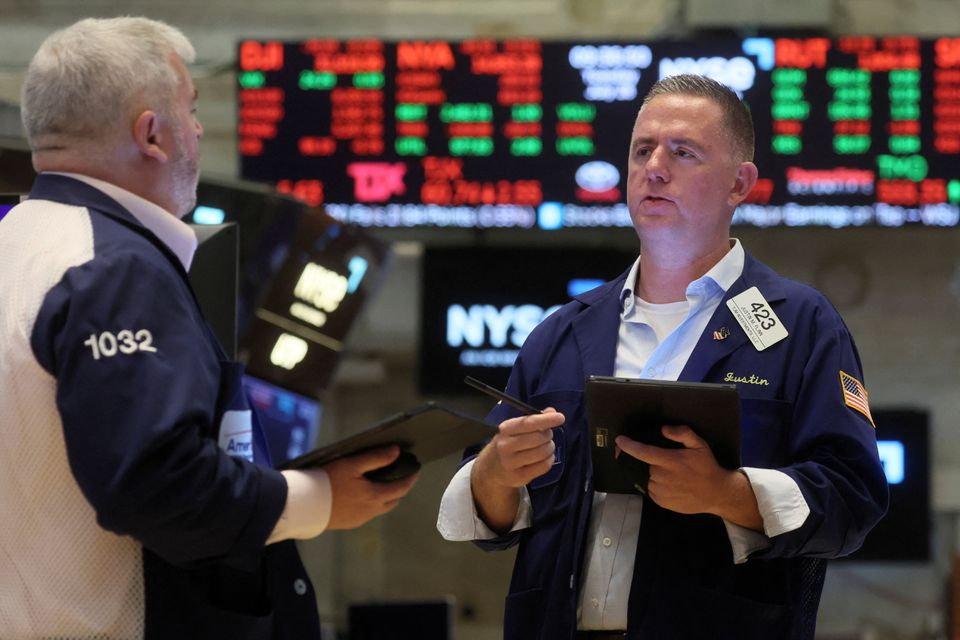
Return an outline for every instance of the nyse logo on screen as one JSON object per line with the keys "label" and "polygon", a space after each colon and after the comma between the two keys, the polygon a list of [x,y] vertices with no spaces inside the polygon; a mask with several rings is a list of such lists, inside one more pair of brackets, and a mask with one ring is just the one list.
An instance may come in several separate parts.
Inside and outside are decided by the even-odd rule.
{"label": "nyse logo on screen", "polygon": [[476,304],[468,307],[458,304],[448,306],[446,340],[451,348],[462,348],[459,359],[462,366],[508,367],[512,365],[524,341],[536,325],[561,306],[555,305],[546,309],[532,304],[497,306],[486,304]]}
{"label": "nyse logo on screen", "polygon": [[741,95],[753,87],[756,75],[756,69],[752,61],[742,56],[731,58],[714,56],[701,58],[681,57],[673,58],[665,57],[660,61],[659,70],[659,78],[682,74],[697,74],[706,76],[724,84]]}

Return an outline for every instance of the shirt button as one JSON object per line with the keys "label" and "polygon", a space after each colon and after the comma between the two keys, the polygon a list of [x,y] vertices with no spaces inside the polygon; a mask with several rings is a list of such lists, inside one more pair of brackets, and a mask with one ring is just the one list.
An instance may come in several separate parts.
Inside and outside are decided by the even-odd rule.
{"label": "shirt button", "polygon": [[302,579],[299,578],[294,581],[293,585],[295,593],[301,596],[307,593],[307,586],[306,582]]}
{"label": "shirt button", "polygon": [[602,545],[605,547],[610,547],[612,543],[612,539],[609,537],[604,537],[602,540]]}
{"label": "shirt button", "polygon": [[597,598],[593,598],[591,601],[591,603],[594,608],[598,608],[599,606],[599,601]]}

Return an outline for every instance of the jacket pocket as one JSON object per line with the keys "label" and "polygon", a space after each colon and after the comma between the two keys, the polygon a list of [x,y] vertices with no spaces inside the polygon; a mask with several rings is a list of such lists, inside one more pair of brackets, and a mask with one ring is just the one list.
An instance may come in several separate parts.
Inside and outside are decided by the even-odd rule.
{"label": "jacket pocket", "polygon": [[722,589],[694,586],[688,588],[678,585],[674,588],[665,588],[661,584],[661,589],[654,592],[647,606],[648,612],[638,626],[636,637],[663,640],[792,640],[805,637],[793,628],[795,613],[792,607],[753,600]]}
{"label": "jacket pocket", "polygon": [[796,637],[793,627],[795,612],[794,608],[786,605],[757,601],[722,590],[704,588],[695,590],[693,599],[699,602],[700,622],[703,630],[712,629],[714,640],[770,640],[774,638],[785,640]]}
{"label": "jacket pocket", "polygon": [[167,563],[146,549],[144,555],[144,573],[146,593],[146,640],[166,640],[170,638],[189,640],[269,640],[275,637],[273,631],[275,610],[270,597],[266,570],[261,559],[246,559],[245,565],[257,565],[257,569],[250,571],[236,568],[223,561],[196,569],[184,569]]}
{"label": "jacket pocket", "polygon": [[272,611],[262,615],[245,614],[209,607],[204,613],[193,637],[197,640],[271,640],[275,637],[273,628],[274,616]]}
{"label": "jacket pocket", "polygon": [[557,482],[560,478],[563,472],[566,458],[566,440],[564,427],[553,428],[553,439],[555,448],[553,465],[549,471],[543,475],[536,478],[529,483],[530,488],[536,489],[548,486]]}
{"label": "jacket pocket", "polygon": [[792,422],[793,404],[782,400],[751,398],[741,398],[740,406],[741,412],[741,461],[744,466],[752,466],[773,468],[785,464],[784,456],[788,453],[788,448],[784,446],[786,436],[789,432]]}
{"label": "jacket pocket", "polygon": [[578,428],[585,428],[581,424],[583,412],[581,404],[583,397],[583,392],[572,390],[563,390],[537,394],[530,398],[530,403],[538,407],[552,407],[564,415],[565,421],[563,425],[553,429],[553,439],[555,447],[554,464],[548,472],[530,482],[530,489],[542,488],[556,483],[561,477],[566,467],[570,453],[570,446],[575,440],[574,435]]}
{"label": "jacket pocket", "polygon": [[508,595],[505,602],[504,633],[504,640],[534,640],[538,638],[542,627],[543,605],[544,593],[542,588],[536,588]]}

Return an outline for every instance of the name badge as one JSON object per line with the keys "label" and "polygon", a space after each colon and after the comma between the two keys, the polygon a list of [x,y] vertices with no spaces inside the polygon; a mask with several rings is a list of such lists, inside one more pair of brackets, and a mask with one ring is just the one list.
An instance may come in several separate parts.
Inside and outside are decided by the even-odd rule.
{"label": "name badge", "polygon": [[244,459],[250,462],[254,461],[252,421],[250,410],[229,410],[224,413],[221,423],[219,437],[219,445],[221,449],[231,456]]}
{"label": "name badge", "polygon": [[784,339],[788,336],[788,332],[756,286],[755,286],[727,301],[727,305],[755,348],[761,351]]}

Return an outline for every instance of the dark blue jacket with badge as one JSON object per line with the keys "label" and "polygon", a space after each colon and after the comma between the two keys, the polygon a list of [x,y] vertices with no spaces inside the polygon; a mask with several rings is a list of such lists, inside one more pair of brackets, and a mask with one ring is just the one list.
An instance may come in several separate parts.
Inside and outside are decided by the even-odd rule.
{"label": "dark blue jacket with badge", "polygon": [[[95,188],[66,176],[39,175],[29,197],[85,207],[90,213],[94,246],[94,259],[67,271],[44,299],[30,341],[38,361],[57,380],[57,400],[72,473],[103,528],[135,539],[142,544],[146,639],[319,639],[319,625],[313,589],[292,541],[263,546],[285,504],[287,487],[282,475],[272,469],[262,432],[241,386],[242,367],[228,359],[202,316],[182,265],[163,243],[117,203]],[[228,455],[218,446],[219,428],[227,411],[249,419],[252,436],[245,439],[245,460]]]}
{"label": "dark blue jacket with badge", "polygon": [[[711,515],[684,515],[666,510],[647,499],[644,504],[633,581],[629,597],[628,638],[666,640],[774,640],[812,640],[827,559],[853,553],[887,508],[887,485],[877,451],[874,427],[866,415],[845,405],[840,371],[862,381],[861,365],[853,340],[841,318],[823,296],[811,288],[784,278],[747,254],[743,274],[726,293],[678,379],[722,383],[726,378],[766,379],[767,384],[737,384],[741,396],[742,466],[778,469],[796,481],[811,511],[801,528],[772,538],[772,546],[736,566],[722,519]],[[476,543],[486,549],[501,549],[520,544],[505,609],[505,640],[561,640],[573,638],[584,549],[593,492],[583,385],[588,375],[613,375],[620,316],[620,295],[627,273],[617,279],[579,296],[543,321],[526,340],[508,381],[507,392],[535,406],[551,406],[566,416],[565,426],[554,431],[562,460],[550,472],[529,484],[533,520],[531,528]],[[726,301],[755,285],[789,332],[788,338],[757,352],[727,307]],[[500,404],[488,418],[496,423],[512,416],[510,408]],[[713,330],[730,329],[727,339],[713,340]]]}

